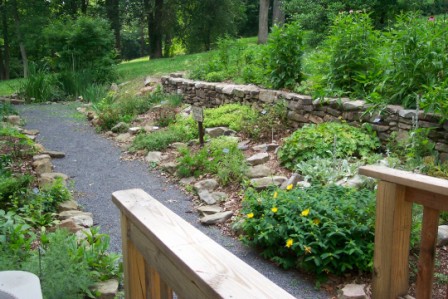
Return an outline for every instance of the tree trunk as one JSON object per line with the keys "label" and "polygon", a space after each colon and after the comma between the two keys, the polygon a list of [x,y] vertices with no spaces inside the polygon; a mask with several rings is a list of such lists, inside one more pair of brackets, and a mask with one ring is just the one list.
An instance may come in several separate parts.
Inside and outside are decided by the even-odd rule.
{"label": "tree trunk", "polygon": [[150,59],[159,58],[163,57],[162,49],[163,29],[162,23],[163,17],[163,0],[154,0],[154,10],[150,9],[148,16],[148,23],[149,45],[149,53]]}
{"label": "tree trunk", "polygon": [[2,20],[4,47],[3,52],[3,56],[0,60],[2,64],[2,68],[1,73],[3,81],[4,80],[9,80],[10,78],[10,59],[9,38],[7,16],[6,8],[6,4],[7,3],[2,0],[0,0],[0,5],[2,13]]}
{"label": "tree trunk", "polygon": [[89,0],[81,0],[81,10],[82,14],[86,15],[87,13],[87,9],[89,4]]}
{"label": "tree trunk", "polygon": [[12,10],[13,8],[13,13],[15,24],[16,33],[18,42],[19,42],[19,46],[22,59],[23,67],[23,76],[24,78],[28,78],[29,70],[28,64],[28,60],[25,46],[23,42],[23,39],[22,34],[20,28],[20,22],[17,4],[16,0],[13,0],[12,3],[13,5]]}
{"label": "tree trunk", "polygon": [[285,15],[284,13],[282,0],[274,0],[273,5],[273,24],[280,26],[281,26],[284,24],[285,20]]}
{"label": "tree trunk", "polygon": [[171,34],[167,34],[165,35],[164,52],[164,57],[170,57],[171,51],[172,42],[172,38]]}
{"label": "tree trunk", "polygon": [[268,32],[268,24],[269,4],[269,0],[260,0],[259,14],[259,18],[258,39],[258,44],[263,44],[267,42]]}
{"label": "tree trunk", "polygon": [[115,47],[118,53],[121,53],[121,37],[120,33],[121,29],[120,16],[119,4],[119,0],[106,0],[106,10],[107,16],[111,24],[111,26],[114,32],[115,42]]}

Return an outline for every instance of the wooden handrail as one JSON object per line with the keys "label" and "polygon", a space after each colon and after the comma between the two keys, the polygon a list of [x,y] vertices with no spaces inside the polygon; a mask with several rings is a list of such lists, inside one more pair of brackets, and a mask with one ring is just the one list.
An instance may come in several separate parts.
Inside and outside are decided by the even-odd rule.
{"label": "wooden handrail", "polygon": [[409,286],[409,253],[412,218],[412,203],[424,205],[423,213],[422,228],[416,290],[417,299],[430,299],[432,294],[432,284],[434,268],[434,259],[440,210],[448,210],[448,181],[446,180],[380,166],[364,166],[359,169],[360,174],[380,179],[378,184],[376,212],[374,260],[374,268],[372,290],[373,299],[390,299],[407,294]]}
{"label": "wooden handrail", "polygon": [[294,297],[188,223],[142,190],[138,189],[133,189],[114,192],[112,196],[113,201],[120,210],[121,215],[125,293],[127,299],[160,298],[172,298],[174,293],[180,298],[294,298]]}

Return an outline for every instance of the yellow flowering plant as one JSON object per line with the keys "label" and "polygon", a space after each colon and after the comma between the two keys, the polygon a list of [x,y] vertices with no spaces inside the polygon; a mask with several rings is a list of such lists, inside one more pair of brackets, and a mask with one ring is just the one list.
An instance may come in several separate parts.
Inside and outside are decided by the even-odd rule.
{"label": "yellow flowering plant", "polygon": [[243,200],[242,215],[246,215],[239,224],[243,232],[242,239],[244,243],[262,249],[262,256],[271,260],[286,268],[296,267],[313,272],[322,277],[330,273],[339,274],[351,270],[370,271],[372,266],[374,235],[374,218],[375,196],[374,192],[366,189],[356,190],[339,186],[313,186],[305,189],[280,190],[257,192],[253,189],[248,189]]}

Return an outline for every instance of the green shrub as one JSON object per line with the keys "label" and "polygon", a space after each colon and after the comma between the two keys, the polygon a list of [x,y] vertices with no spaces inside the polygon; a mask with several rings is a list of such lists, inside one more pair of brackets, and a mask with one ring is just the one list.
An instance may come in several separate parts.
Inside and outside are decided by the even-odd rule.
{"label": "green shrub", "polygon": [[211,127],[224,126],[228,127],[233,130],[237,131],[241,131],[246,121],[254,119],[257,117],[257,112],[249,106],[235,103],[236,104],[228,104],[220,106],[216,108],[204,109],[204,126],[207,128]]}
{"label": "green shrub", "polygon": [[354,127],[344,123],[329,122],[316,125],[307,125],[293,133],[290,137],[286,138],[284,143],[278,154],[281,163],[286,167],[292,169],[296,165],[302,161],[306,161],[315,157],[328,158],[362,157],[370,154],[378,148],[380,144],[379,140],[376,135],[364,133],[362,129]]}
{"label": "green shrub", "polygon": [[294,22],[281,26],[283,27],[274,26],[267,42],[267,51],[268,55],[267,62],[269,81],[274,89],[285,88],[293,89],[302,79],[302,71],[303,37],[303,32],[298,23]]}
{"label": "green shrub", "polygon": [[351,177],[357,174],[358,167],[364,164],[360,161],[356,160],[354,161],[350,161],[346,159],[338,159],[326,158],[314,157],[314,158],[304,161],[299,162],[296,166],[296,170],[306,178],[304,179],[314,184],[326,185],[333,184],[342,179],[345,178]]}
{"label": "green shrub", "polygon": [[56,77],[50,73],[46,67],[39,67],[34,64],[30,64],[30,72],[28,78],[26,78],[19,83],[19,94],[28,102],[36,102],[36,103],[49,101],[53,100],[58,97],[58,93],[57,88],[58,83]]}
{"label": "green shrub", "polygon": [[262,256],[271,260],[286,268],[291,268],[295,267],[321,275],[325,275],[330,273],[339,274],[352,270],[371,271],[373,262],[375,197],[374,192],[364,189],[359,191],[338,186],[332,186],[326,187],[315,186],[305,189],[294,189],[290,191],[279,190],[274,192],[268,191],[257,193],[252,190],[247,191],[244,198],[242,213],[244,217],[241,227],[244,231],[243,242],[261,249]]}
{"label": "green shrub", "polygon": [[11,208],[14,204],[13,200],[23,197],[24,194],[27,194],[28,190],[26,190],[30,187],[33,180],[31,176],[27,175],[23,175],[13,176],[8,173],[4,173],[0,175],[0,209],[7,209]]}
{"label": "green shrub", "polygon": [[340,13],[335,19],[328,36],[324,43],[324,50],[328,56],[328,62],[329,68],[326,77],[329,86],[334,89],[340,89],[348,93],[356,92],[359,97],[372,92],[368,89],[375,87],[375,84],[365,85],[365,77],[371,81],[373,74],[377,73],[379,69],[376,59],[378,42],[377,33],[373,28],[369,14],[356,12],[352,13]]}
{"label": "green shrub", "polygon": [[83,100],[92,103],[96,103],[107,96],[108,88],[106,85],[96,84],[89,84],[81,93]]}

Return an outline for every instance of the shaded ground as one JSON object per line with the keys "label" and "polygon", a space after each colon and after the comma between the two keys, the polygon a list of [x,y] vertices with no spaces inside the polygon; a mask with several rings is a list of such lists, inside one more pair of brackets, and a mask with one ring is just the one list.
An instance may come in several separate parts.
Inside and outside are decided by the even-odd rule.
{"label": "shaded ground", "polygon": [[141,188],[157,199],[177,214],[269,278],[283,288],[298,298],[329,298],[326,293],[316,291],[312,283],[307,281],[299,274],[293,271],[284,271],[260,258],[254,251],[243,246],[240,242],[229,237],[223,236],[219,230],[213,227],[205,227],[199,224],[189,197],[176,186],[171,185],[166,179],[149,172],[147,166],[139,161],[120,161],[120,149],[110,141],[103,138],[95,132],[75,109],[74,104],[53,104],[51,105],[35,105],[19,106],[18,110],[27,123],[25,128],[41,130],[37,140],[50,150],[64,151],[67,156],[63,159],[52,159],[56,172],[63,172],[71,178],[79,203],[88,211],[93,213],[95,224],[100,225],[103,232],[111,235],[111,251],[121,251],[121,242],[118,210],[111,201],[111,193],[118,190],[134,188]]}

